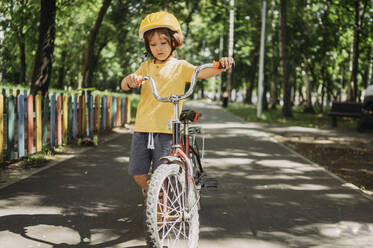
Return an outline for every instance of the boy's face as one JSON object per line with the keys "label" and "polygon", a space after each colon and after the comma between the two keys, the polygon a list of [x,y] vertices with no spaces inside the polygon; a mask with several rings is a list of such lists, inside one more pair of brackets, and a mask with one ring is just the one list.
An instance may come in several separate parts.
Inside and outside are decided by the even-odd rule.
{"label": "boy's face", "polygon": [[152,55],[155,57],[157,63],[167,59],[169,56],[172,50],[168,40],[163,35],[158,32],[155,32],[153,36],[149,38],[149,46],[151,50]]}

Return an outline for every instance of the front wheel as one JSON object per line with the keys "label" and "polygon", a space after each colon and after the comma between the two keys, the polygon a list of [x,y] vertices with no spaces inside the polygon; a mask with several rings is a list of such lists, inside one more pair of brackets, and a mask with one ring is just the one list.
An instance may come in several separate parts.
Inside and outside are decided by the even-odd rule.
{"label": "front wheel", "polygon": [[193,184],[190,185],[187,196],[185,180],[185,172],[182,167],[176,164],[162,164],[155,171],[151,178],[147,194],[146,205],[146,217],[147,239],[148,247],[152,247],[161,248],[165,247],[184,248],[196,248],[198,245],[199,231],[199,220],[197,202],[197,198]]}

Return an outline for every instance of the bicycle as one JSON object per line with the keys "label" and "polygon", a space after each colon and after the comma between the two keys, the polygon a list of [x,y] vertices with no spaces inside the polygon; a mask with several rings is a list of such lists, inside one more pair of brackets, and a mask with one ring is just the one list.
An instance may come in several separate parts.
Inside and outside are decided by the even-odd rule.
{"label": "bicycle", "polygon": [[146,229],[147,243],[148,247],[154,247],[158,248],[165,247],[183,247],[196,248],[198,245],[199,233],[199,213],[198,215],[200,197],[199,192],[201,184],[201,179],[204,175],[202,165],[198,148],[191,132],[200,132],[201,130],[197,128],[189,128],[189,123],[190,119],[187,115],[183,120],[184,124],[184,130],[183,139],[181,139],[181,122],[179,118],[179,102],[192,94],[194,90],[198,73],[205,68],[221,68],[220,63],[214,61],[200,66],[194,71],[190,87],[184,95],[164,97],[159,96],[155,82],[150,76],[145,76],[139,84],[149,80],[154,96],[159,102],[170,102],[174,104],[174,120],[171,120],[172,132],[172,151],[170,155],[160,159],[165,162],[157,168],[151,177],[147,191],[146,204]]}

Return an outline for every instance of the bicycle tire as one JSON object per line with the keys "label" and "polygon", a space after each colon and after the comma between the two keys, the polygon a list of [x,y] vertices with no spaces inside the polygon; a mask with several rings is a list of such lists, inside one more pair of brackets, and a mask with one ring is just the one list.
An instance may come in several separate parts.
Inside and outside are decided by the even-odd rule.
{"label": "bicycle tire", "polygon": [[194,187],[194,184],[190,185],[188,200],[191,210],[188,218],[184,211],[185,207],[185,196],[186,192],[185,179],[185,171],[177,164],[161,164],[156,170],[152,176],[148,188],[146,202],[146,223],[147,235],[146,239],[148,247],[162,248],[163,247],[197,248],[199,236],[199,222],[198,209],[196,205],[197,198]]}

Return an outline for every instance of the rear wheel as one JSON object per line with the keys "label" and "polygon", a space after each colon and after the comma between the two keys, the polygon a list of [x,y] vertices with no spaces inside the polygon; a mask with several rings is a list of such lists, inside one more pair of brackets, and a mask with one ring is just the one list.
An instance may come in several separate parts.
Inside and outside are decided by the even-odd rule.
{"label": "rear wheel", "polygon": [[203,173],[203,167],[202,169],[201,159],[198,147],[196,143],[194,146],[190,147],[191,149],[190,155],[191,157],[191,161],[193,169],[193,175],[194,179],[196,182],[198,184],[200,180]]}
{"label": "rear wheel", "polygon": [[157,168],[151,178],[147,193],[146,206],[146,214],[147,242],[149,247],[162,248],[160,247],[195,248],[198,246],[199,231],[199,220],[197,202],[197,198],[193,183],[190,187],[188,197],[185,182],[185,172],[178,164],[163,164]]}

